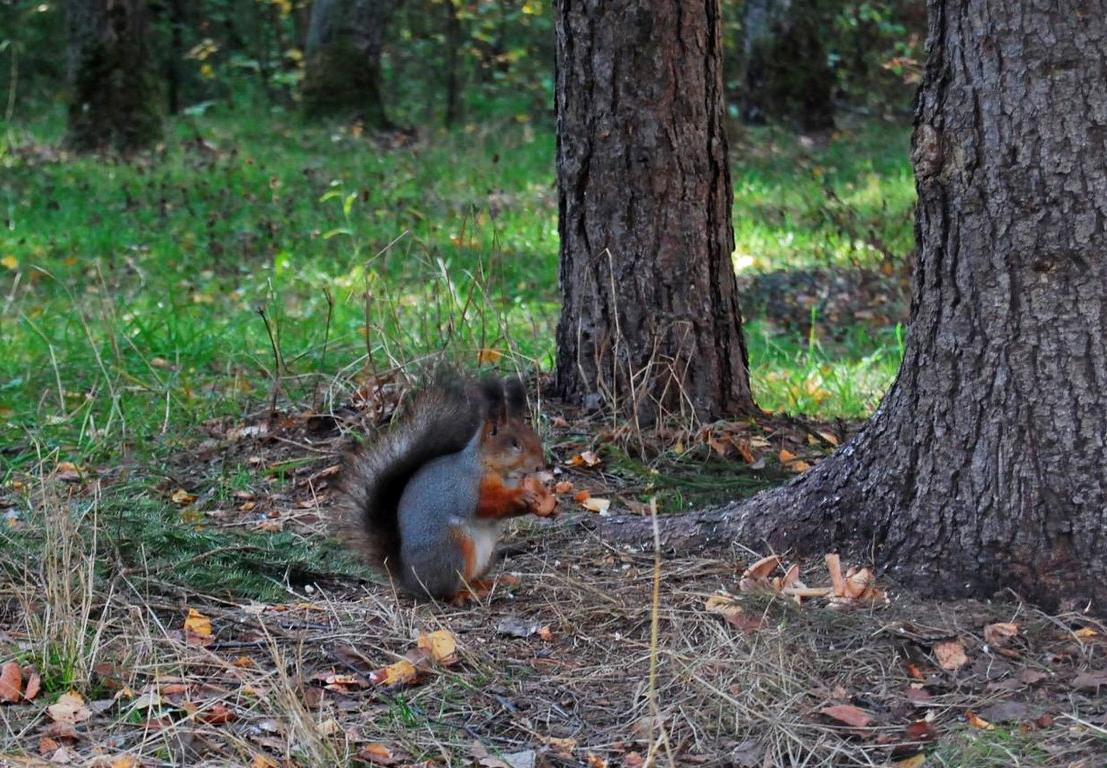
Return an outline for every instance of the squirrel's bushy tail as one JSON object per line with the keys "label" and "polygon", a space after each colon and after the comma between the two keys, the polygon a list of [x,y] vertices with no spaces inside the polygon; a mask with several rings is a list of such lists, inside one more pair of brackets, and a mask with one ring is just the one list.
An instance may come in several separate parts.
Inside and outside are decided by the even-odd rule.
{"label": "squirrel's bushy tail", "polygon": [[398,573],[400,549],[398,510],[400,498],[411,476],[426,463],[438,457],[461,451],[481,426],[487,406],[480,392],[463,379],[441,380],[419,393],[401,418],[373,442],[349,452],[341,473],[338,500],[342,532],[369,555],[374,564]]}

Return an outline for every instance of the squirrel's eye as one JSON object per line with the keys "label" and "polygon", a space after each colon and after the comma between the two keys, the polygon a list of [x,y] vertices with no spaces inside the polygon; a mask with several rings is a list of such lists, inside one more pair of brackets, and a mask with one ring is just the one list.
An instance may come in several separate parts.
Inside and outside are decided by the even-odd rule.
{"label": "squirrel's eye", "polygon": [[513,438],[512,441],[512,447],[516,449],[520,448],[520,445],[517,439]]}

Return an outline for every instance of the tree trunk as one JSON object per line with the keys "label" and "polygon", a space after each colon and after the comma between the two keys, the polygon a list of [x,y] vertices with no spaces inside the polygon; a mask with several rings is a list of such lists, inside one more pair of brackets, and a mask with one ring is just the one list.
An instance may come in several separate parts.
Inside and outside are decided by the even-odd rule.
{"label": "tree trunk", "polygon": [[170,37],[169,50],[165,63],[165,78],[167,86],[167,102],[169,114],[176,115],[181,111],[181,93],[184,77],[184,60],[186,53],[184,46],[183,36],[188,20],[186,16],[184,0],[168,0],[168,16],[170,28]]}
{"label": "tree trunk", "polygon": [[733,266],[732,194],[723,121],[725,109],[721,75],[720,18],[718,4],[653,3],[648,0],[561,0],[557,7],[557,162],[563,308],[557,334],[557,387],[561,396],[593,408],[603,404],[633,411],[640,424],[679,410],[706,419],[753,410]]}
{"label": "tree trunk", "polygon": [[444,123],[447,128],[454,127],[459,121],[461,116],[460,51],[462,40],[462,32],[460,20],[454,0],[446,0],[444,4],[446,12],[445,35],[445,65],[446,105]]}
{"label": "tree trunk", "polygon": [[[864,430],[849,444],[789,485],[736,506],[666,522],[667,546],[683,547],[731,538],[814,554],[839,546],[857,560],[873,558],[897,580],[933,595],[988,595],[1007,587],[1050,607],[1061,601],[1092,602],[1100,614],[1107,608],[1107,265],[1104,235],[1107,207],[1107,11],[1102,2],[1047,4],[1031,0],[929,0],[929,61],[917,111],[913,150],[918,196],[917,231],[920,244],[908,345],[899,377]],[[642,520],[615,522],[613,536],[649,540]]]}
{"label": "tree trunk", "polygon": [[69,0],[67,5],[68,43],[68,74],[71,91],[69,107],[67,145],[78,151],[93,151],[111,148],[127,152],[147,147],[161,138],[158,80],[148,48],[147,11],[145,0]]}
{"label": "tree trunk", "polygon": [[747,0],[744,21],[745,87],[742,98],[742,114],[747,121],[757,123],[770,119],[793,122],[806,131],[830,130],[834,127],[833,89],[834,75],[828,63],[822,32],[824,21],[816,0]]}
{"label": "tree trunk", "polygon": [[395,0],[314,0],[306,43],[303,100],[305,113],[309,116],[340,114],[357,114],[372,128],[391,127],[385,112],[381,86],[381,57],[385,30],[398,4]]}

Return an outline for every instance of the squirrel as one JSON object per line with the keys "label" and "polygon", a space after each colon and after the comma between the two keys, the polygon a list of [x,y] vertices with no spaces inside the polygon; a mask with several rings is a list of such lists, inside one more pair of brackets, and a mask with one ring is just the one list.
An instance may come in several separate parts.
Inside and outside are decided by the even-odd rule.
{"label": "squirrel", "polygon": [[502,519],[532,513],[545,516],[553,513],[557,500],[536,475],[545,468],[544,449],[538,436],[525,420],[526,396],[520,379],[487,378],[477,386],[457,379],[425,389],[415,400],[407,416],[375,442],[348,455],[340,486],[348,524],[354,526],[374,561],[411,594],[464,601],[470,592],[484,591],[490,584],[482,579],[492,561]]}

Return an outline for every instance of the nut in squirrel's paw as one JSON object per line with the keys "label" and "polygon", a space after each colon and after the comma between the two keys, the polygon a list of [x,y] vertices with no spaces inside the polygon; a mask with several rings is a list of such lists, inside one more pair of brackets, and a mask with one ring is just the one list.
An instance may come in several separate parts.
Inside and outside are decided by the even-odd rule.
{"label": "nut in squirrel's paw", "polygon": [[554,514],[557,506],[557,497],[546,486],[537,475],[529,475],[523,479],[523,486],[533,497],[530,511],[537,516],[546,517]]}

